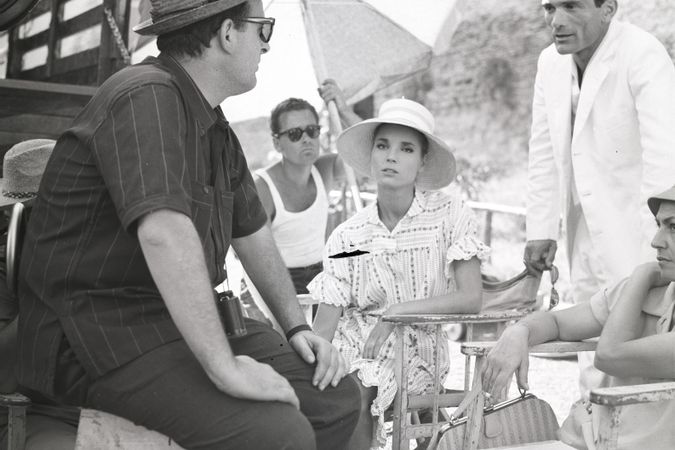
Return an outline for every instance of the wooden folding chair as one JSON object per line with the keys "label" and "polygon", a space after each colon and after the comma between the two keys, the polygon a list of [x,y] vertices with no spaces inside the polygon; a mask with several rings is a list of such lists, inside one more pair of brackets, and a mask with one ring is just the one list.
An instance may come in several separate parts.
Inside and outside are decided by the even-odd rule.
{"label": "wooden folding chair", "polygon": [[[464,391],[451,393],[441,393],[443,380],[440,379],[440,354],[437,350],[435,357],[434,391],[439,394],[414,395],[409,393],[407,389],[408,372],[405,366],[406,345],[403,338],[403,327],[413,325],[430,325],[435,326],[437,340],[442,339],[442,326],[448,324],[465,324],[467,328],[467,340],[472,339],[474,325],[495,324],[499,336],[508,323],[524,316],[527,312],[511,311],[495,313],[460,314],[391,315],[383,316],[382,320],[395,325],[396,341],[396,374],[398,387],[394,403],[393,441],[392,446],[393,450],[407,450],[411,439],[417,439],[431,437],[438,433],[441,427],[447,422],[439,419],[439,412],[441,408],[453,407],[460,404],[470,384],[469,363],[469,356],[465,361],[465,376]],[[431,409],[432,422],[427,424],[412,424],[408,416],[410,412],[422,409]]]}

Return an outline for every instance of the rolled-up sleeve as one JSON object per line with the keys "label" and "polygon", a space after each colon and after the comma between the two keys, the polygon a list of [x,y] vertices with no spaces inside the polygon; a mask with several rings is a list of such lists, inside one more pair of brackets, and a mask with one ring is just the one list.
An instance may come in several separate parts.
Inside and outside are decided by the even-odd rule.
{"label": "rolled-up sleeve", "polygon": [[267,221],[267,216],[260,200],[251,174],[248,167],[246,159],[238,140],[234,133],[230,131],[228,137],[230,141],[230,150],[233,154],[233,160],[230,170],[230,174],[234,176],[233,183],[231,187],[233,195],[233,209],[234,213],[231,218],[232,224],[232,238],[245,237],[257,231],[265,225]]}
{"label": "rolled-up sleeve", "polygon": [[327,256],[350,250],[339,227],[330,236],[324,250],[323,264],[324,268],[322,272],[315,277],[308,285],[307,288],[312,297],[322,303],[340,307],[347,307],[350,305],[352,296],[351,289],[353,284],[354,272],[354,267],[353,258],[329,258]]}
{"label": "rolled-up sleeve", "polygon": [[451,244],[448,249],[446,257],[446,276],[450,276],[452,262],[458,260],[468,260],[475,256],[482,260],[489,255],[490,248],[481,241],[478,237],[478,224],[474,212],[464,203],[456,221],[452,226]]}

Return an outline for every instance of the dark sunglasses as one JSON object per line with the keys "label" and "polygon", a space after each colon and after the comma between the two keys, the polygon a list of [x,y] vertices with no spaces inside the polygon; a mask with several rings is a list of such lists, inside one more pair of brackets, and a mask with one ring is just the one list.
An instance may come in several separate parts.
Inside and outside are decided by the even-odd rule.
{"label": "dark sunglasses", "polygon": [[299,141],[302,137],[303,133],[305,133],[311,138],[316,138],[319,136],[321,128],[320,125],[307,125],[304,129],[299,127],[295,127],[275,134],[274,137],[279,137],[285,134],[287,134],[290,141],[295,142]]}
{"label": "dark sunglasses", "polygon": [[235,21],[252,23],[262,25],[259,30],[259,36],[261,40],[265,43],[269,43],[270,39],[271,39],[275,22],[275,19],[270,17],[247,17],[245,18],[232,19]]}

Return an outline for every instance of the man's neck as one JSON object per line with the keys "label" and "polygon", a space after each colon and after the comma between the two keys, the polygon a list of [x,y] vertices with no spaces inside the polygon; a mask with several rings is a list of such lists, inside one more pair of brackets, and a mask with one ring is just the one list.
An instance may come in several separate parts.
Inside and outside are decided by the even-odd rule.
{"label": "man's neck", "polygon": [[206,49],[201,57],[185,57],[175,58],[176,60],[190,76],[204,97],[213,108],[217,107],[227,98],[232,95],[236,95],[227,87],[227,77],[220,73],[216,65],[212,63],[206,55]]}
{"label": "man's neck", "polygon": [[590,46],[577,53],[573,53],[573,59],[578,69],[579,75],[579,80],[580,84],[584,73],[588,65],[600,46],[604,39],[609,29],[610,21],[604,28],[596,41]]}
{"label": "man's neck", "polygon": [[312,165],[300,165],[294,164],[285,159],[280,162],[281,173],[284,178],[284,181],[290,184],[296,185],[301,188],[305,187],[309,184],[309,180],[311,173],[311,169]]}

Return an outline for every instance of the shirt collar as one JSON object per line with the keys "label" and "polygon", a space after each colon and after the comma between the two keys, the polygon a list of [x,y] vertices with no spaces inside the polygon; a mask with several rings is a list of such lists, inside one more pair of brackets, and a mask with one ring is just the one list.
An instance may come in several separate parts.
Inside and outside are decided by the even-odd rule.
{"label": "shirt collar", "polygon": [[[425,192],[418,189],[415,189],[413,200],[409,209],[401,220],[402,221],[408,218],[414,217],[424,211],[426,208],[428,197]],[[376,225],[381,223],[378,212],[377,203],[376,201],[371,207],[368,213],[367,219],[368,223]]]}
{"label": "shirt collar", "polygon": [[225,120],[220,105],[213,109],[194,81],[181,64],[168,54],[161,53],[158,57],[165,67],[175,78],[183,95],[184,100],[190,109],[195,118],[205,130],[209,128],[220,119]]}

